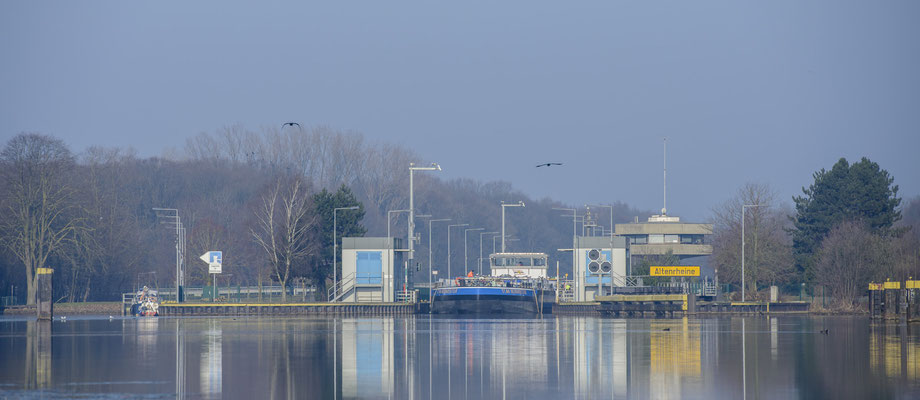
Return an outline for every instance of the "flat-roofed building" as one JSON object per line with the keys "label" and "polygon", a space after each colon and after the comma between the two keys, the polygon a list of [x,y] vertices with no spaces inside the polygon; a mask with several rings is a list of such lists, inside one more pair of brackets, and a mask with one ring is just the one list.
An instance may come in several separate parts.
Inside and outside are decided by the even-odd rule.
{"label": "flat-roofed building", "polygon": [[682,259],[686,258],[712,255],[710,240],[713,230],[713,224],[681,222],[679,216],[653,215],[645,222],[640,222],[620,224],[615,224],[615,232],[617,236],[625,236],[629,242],[631,254],[638,257],[647,256],[665,255],[669,250],[675,255]]}
{"label": "flat-roofed building", "polygon": [[405,275],[405,271],[402,241],[398,238],[376,237],[343,237],[341,251],[342,275],[337,292],[331,297],[329,301],[354,302],[393,302],[395,298],[395,292],[403,286]]}

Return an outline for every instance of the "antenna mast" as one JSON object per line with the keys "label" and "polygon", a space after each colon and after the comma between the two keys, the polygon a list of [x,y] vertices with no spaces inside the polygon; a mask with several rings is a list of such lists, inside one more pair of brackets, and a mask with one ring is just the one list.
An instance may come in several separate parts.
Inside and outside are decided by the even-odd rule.
{"label": "antenna mast", "polygon": [[663,207],[661,211],[662,215],[666,215],[667,210],[666,207],[666,184],[667,166],[666,151],[667,137],[664,137],[663,140],[663,195]]}

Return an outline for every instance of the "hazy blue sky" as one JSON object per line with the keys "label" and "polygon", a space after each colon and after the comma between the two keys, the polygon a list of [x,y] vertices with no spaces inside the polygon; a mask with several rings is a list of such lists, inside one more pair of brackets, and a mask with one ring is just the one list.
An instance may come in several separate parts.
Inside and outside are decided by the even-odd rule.
{"label": "hazy blue sky", "polygon": [[[706,219],[712,206],[725,200],[747,181],[770,183],[786,201],[812,181],[811,173],[844,157],[854,161],[866,155],[893,174],[905,197],[920,194],[920,1],[789,1],[601,1],[597,2],[483,1],[338,1],[320,4],[301,2],[45,2],[5,1],[0,4],[0,137],[4,141],[25,130],[61,136],[77,152],[92,144],[132,146],[143,155],[159,155],[168,146],[183,147],[186,137],[238,123],[254,130],[288,121],[352,130],[410,147],[444,167],[441,176],[509,181],[534,197],[548,196],[575,204],[621,200],[643,209],[661,208],[661,137],[669,137],[668,211],[692,219]],[[534,169],[535,164],[550,161],[567,163],[564,167]]]}

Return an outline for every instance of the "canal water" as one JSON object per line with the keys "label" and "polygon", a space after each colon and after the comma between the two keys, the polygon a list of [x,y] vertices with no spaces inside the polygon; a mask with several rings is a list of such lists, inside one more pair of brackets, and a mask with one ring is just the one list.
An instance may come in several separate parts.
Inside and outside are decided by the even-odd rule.
{"label": "canal water", "polygon": [[467,319],[407,316],[403,317],[271,318],[77,318],[41,323],[28,319],[0,318],[0,398],[116,398],[129,397],[162,398],[322,398],[472,399],[487,398],[565,399],[569,398],[740,399],[807,398],[854,399],[920,398],[920,326],[878,323],[862,317],[733,317],[677,319],[623,319],[588,317],[562,317],[511,319]]}

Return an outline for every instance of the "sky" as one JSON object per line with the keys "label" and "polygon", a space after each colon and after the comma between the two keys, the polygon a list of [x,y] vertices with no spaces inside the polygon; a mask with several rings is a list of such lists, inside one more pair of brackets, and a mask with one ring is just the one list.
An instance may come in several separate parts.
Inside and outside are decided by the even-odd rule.
{"label": "sky", "polygon": [[[530,196],[554,198],[573,205],[622,201],[640,209],[659,210],[662,206],[662,140],[667,136],[667,213],[689,220],[707,220],[713,207],[728,200],[746,182],[769,184],[785,203],[813,181],[813,171],[831,167],[842,156],[853,162],[867,156],[892,174],[903,198],[920,195],[920,19],[920,2],[913,0],[876,2],[836,0],[747,2],[731,1],[453,1],[218,2],[0,1],[0,141],[26,131],[62,137],[76,153],[92,145],[132,147],[142,156],[158,156],[169,148],[183,148],[186,138],[236,124],[257,130],[289,121],[361,132],[368,139],[402,144],[443,167],[440,177],[508,181]],[[563,167],[534,168],[543,162],[563,162]]]}

